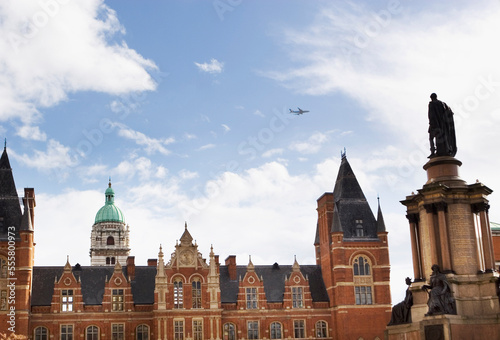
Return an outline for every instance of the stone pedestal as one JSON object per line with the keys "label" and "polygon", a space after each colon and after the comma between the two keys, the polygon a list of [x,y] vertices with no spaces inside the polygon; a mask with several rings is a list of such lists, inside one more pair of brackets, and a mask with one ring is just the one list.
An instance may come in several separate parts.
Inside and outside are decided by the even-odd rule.
{"label": "stone pedestal", "polygon": [[[386,339],[394,340],[405,339],[433,340],[444,339],[500,339],[500,310],[497,292],[498,274],[495,270],[492,241],[488,215],[489,206],[487,196],[493,191],[480,183],[468,184],[459,177],[459,167],[463,164],[453,157],[443,156],[430,159],[424,166],[427,173],[427,181],[417,193],[406,197],[401,203],[407,207],[407,214],[410,224],[414,280],[410,288],[413,294],[412,323],[405,325],[387,326]],[[439,265],[450,285],[453,297],[456,303],[457,315],[450,314],[426,316],[428,295],[422,288],[429,280],[434,263]]]}

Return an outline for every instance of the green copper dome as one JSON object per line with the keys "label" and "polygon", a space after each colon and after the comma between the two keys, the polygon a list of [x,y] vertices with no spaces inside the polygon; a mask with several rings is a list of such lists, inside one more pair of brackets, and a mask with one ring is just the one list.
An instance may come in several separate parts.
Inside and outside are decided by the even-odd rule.
{"label": "green copper dome", "polygon": [[109,185],[105,192],[105,204],[97,213],[95,219],[95,223],[106,222],[118,222],[125,223],[124,216],[122,212],[114,203],[114,191],[111,187],[111,182],[109,182]]}

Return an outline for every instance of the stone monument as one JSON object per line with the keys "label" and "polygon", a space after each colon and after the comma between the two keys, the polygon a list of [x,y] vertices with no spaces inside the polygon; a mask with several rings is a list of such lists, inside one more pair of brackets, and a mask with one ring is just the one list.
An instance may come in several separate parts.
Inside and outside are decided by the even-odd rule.
{"label": "stone monument", "polygon": [[489,206],[487,197],[493,191],[481,183],[468,184],[459,177],[459,167],[463,164],[455,157],[456,151],[455,132],[452,118],[441,119],[440,131],[435,129],[434,114],[444,114],[449,108],[433,94],[429,106],[429,138],[431,142],[431,152],[430,159],[423,167],[427,174],[427,181],[422,188],[408,196],[401,203],[406,206],[410,232],[414,280],[409,288],[412,293],[413,303],[411,307],[411,323],[386,326],[386,340],[404,340],[500,339],[500,310],[496,284],[498,277],[495,267],[492,238],[488,214]]}

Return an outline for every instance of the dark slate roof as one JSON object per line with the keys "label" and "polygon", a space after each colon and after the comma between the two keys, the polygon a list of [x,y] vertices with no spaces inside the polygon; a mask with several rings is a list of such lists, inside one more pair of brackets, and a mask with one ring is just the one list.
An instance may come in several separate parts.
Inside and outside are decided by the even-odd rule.
{"label": "dark slate roof", "polygon": [[363,220],[362,225],[364,229],[364,235],[361,239],[369,241],[378,240],[377,231],[377,223],[362,190],[346,157],[343,155],[334,189],[334,208],[331,232],[344,232],[344,239],[362,240],[356,236],[356,220]]}
{"label": "dark slate roof", "polygon": [[19,199],[16,189],[15,184],[6,149],[5,147],[0,158],[0,217],[4,219],[0,221],[0,239],[4,239],[7,238],[8,227],[14,226],[17,232],[18,231],[21,223],[22,215]]}
{"label": "dark slate roof", "polygon": [[[80,276],[83,301],[86,305],[101,305],[103,296],[106,276],[110,279],[114,271],[114,266],[77,266],[72,269],[77,281]],[[64,267],[33,267],[33,281],[32,306],[49,306],[51,303],[54,286],[55,277],[60,278],[64,271]],[[156,267],[152,266],[135,266],[135,278],[131,282],[131,288],[135,304],[154,304],[154,287],[155,283]],[[121,268],[126,277],[126,265]]]}
{"label": "dark slate roof", "polygon": [[[283,298],[285,287],[285,276],[289,277],[292,271],[292,265],[287,265],[281,266],[276,264],[274,265],[255,265],[255,271],[258,276],[263,278],[265,295],[268,302],[283,302]],[[237,280],[230,280],[227,266],[220,266],[221,303],[236,303],[237,301],[239,278],[243,278],[247,270],[247,266],[237,266]],[[308,277],[313,302],[325,302],[329,301],[325,286],[322,278],[321,267],[316,265],[301,265],[300,269],[303,275]]]}
{"label": "dark slate roof", "polygon": [[377,223],[377,232],[384,232],[386,231],[385,224],[383,217],[383,216],[380,205],[380,200],[378,200],[378,206]]}

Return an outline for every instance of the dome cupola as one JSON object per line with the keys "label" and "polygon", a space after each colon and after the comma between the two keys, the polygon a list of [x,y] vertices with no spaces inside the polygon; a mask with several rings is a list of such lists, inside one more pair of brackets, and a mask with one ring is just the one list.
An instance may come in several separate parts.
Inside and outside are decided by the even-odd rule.
{"label": "dome cupola", "polygon": [[114,203],[114,191],[111,186],[111,179],[105,192],[105,205],[101,208],[99,210],[96,215],[95,219],[95,223],[106,222],[116,222],[125,223],[124,216],[122,212]]}

